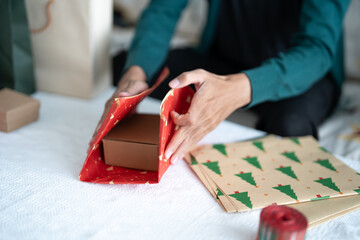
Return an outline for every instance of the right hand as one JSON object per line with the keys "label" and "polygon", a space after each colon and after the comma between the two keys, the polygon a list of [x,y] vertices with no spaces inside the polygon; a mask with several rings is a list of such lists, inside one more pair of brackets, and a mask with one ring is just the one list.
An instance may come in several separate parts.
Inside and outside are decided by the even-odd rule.
{"label": "right hand", "polygon": [[89,147],[91,145],[96,135],[112,104],[115,98],[126,97],[132,96],[140,93],[144,91],[149,87],[146,81],[146,75],[142,68],[138,66],[131,66],[125,73],[119,82],[116,90],[107,102],[106,102],[103,114],[102,115],[94,133],[89,143]]}

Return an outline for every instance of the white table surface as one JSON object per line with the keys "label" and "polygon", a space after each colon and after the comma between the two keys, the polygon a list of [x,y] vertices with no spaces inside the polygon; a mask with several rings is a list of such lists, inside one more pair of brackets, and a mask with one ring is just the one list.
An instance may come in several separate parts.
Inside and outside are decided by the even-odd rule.
{"label": "white table surface", "polygon": [[[114,88],[110,88],[92,101],[40,92],[33,96],[41,101],[40,119],[36,122],[8,134],[0,132],[0,239],[255,239],[259,221],[259,210],[242,213],[228,214],[221,208],[183,160],[169,168],[159,184],[155,185],[104,185],[79,182],[78,176],[86,156],[87,144],[102,112],[105,101],[111,94]],[[355,211],[307,231],[307,239],[360,239],[360,211]],[[225,121],[216,129],[202,140],[202,143],[224,142],[237,141],[260,136],[261,132]],[[139,112],[159,113],[160,101],[147,98],[139,105]],[[359,172],[359,163],[342,159]]]}

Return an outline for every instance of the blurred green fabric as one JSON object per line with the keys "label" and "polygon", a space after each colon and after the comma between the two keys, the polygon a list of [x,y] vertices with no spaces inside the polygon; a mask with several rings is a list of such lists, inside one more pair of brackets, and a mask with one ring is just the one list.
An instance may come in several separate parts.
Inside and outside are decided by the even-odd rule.
{"label": "blurred green fabric", "polygon": [[31,49],[30,34],[27,19],[26,8],[24,0],[1,0],[0,3],[0,89],[6,87],[28,94],[35,92],[35,86],[34,67]]}

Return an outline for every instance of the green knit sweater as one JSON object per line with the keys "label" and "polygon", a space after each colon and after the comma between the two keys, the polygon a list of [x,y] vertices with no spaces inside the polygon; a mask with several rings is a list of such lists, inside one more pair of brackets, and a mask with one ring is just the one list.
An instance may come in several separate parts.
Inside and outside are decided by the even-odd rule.
{"label": "green knit sweater", "polygon": [[[344,79],[342,25],[343,19],[350,0],[303,0],[299,21],[300,25],[300,32],[294,35],[291,40],[291,48],[284,52],[280,52],[277,57],[268,59],[259,66],[248,70],[242,71],[249,77],[252,87],[252,99],[248,107],[267,101],[274,101],[287,98],[301,94],[311,87],[315,82],[330,72],[340,88]],[[177,22],[183,9],[186,7],[188,0],[152,0],[141,16],[136,29],[136,33],[128,53],[125,69],[133,65],[137,65],[143,68],[149,80],[157,72],[165,60],[169,49],[169,44]],[[198,50],[202,52],[208,51],[213,38],[221,0],[210,0],[207,23],[204,29]]]}

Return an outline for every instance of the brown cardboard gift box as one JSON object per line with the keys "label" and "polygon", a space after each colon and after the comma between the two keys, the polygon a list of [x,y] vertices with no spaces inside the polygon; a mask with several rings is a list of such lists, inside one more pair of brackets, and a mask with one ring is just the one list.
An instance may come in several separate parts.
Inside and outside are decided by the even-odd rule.
{"label": "brown cardboard gift box", "polygon": [[38,119],[39,115],[40,102],[24,94],[15,91],[10,89],[5,88],[0,90],[0,131],[9,132],[13,130],[17,129],[25,125]]}
{"label": "brown cardboard gift box", "polygon": [[160,115],[140,114],[136,114],[118,123],[102,140],[104,149],[104,160],[106,164],[116,166],[136,169],[154,171],[158,171],[158,154]]}

